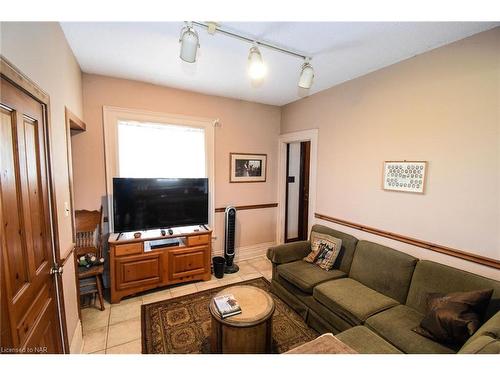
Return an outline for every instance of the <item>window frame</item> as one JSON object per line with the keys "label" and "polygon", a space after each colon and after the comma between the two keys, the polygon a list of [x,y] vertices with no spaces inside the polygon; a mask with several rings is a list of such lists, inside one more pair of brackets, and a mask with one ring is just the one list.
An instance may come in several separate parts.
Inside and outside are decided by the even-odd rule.
{"label": "window frame", "polygon": [[205,138],[206,172],[209,182],[209,208],[208,217],[209,221],[208,226],[214,230],[215,220],[215,167],[214,128],[219,119],[187,116],[183,115],[157,112],[109,106],[103,106],[104,147],[105,155],[106,200],[107,200],[106,214],[108,218],[109,228],[110,233],[114,233],[113,210],[113,198],[112,194],[113,188],[112,181],[113,177],[118,177],[119,166],[118,163],[119,158],[118,151],[118,121],[130,121],[147,122],[160,124],[184,126],[200,128],[204,129]]}

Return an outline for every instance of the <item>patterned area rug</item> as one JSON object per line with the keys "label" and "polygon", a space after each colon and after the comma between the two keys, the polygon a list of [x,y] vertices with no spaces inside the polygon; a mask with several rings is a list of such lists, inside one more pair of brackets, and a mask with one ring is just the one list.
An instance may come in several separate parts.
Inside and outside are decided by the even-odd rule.
{"label": "patterned area rug", "polygon": [[252,285],[269,292],[274,300],[276,308],[273,317],[273,353],[282,353],[317,337],[318,333],[307,326],[300,316],[296,313],[274,294],[270,292],[270,283],[262,277],[257,279],[241,282],[163,301],[153,303],[142,306],[141,314],[142,322],[142,353],[147,354],[153,354],[210,353],[210,346],[209,339],[211,324],[211,319],[208,307],[212,297],[222,289],[235,285]]}

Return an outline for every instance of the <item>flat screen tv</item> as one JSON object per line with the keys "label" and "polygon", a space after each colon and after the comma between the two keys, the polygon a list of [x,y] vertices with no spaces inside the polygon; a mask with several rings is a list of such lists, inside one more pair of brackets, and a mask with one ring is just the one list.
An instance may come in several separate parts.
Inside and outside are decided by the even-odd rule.
{"label": "flat screen tv", "polygon": [[114,232],[122,232],[207,224],[208,220],[208,178],[113,178],[113,206]]}

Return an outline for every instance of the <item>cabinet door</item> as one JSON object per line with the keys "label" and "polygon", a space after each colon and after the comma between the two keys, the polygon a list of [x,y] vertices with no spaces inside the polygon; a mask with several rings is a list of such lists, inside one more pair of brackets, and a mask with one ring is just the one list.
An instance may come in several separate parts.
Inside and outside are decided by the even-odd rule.
{"label": "cabinet door", "polygon": [[206,273],[206,262],[208,251],[208,246],[200,246],[186,249],[169,250],[168,256],[169,264],[169,280],[181,279],[195,275]]}
{"label": "cabinet door", "polygon": [[158,284],[161,280],[161,271],[160,254],[150,254],[152,255],[129,256],[116,259],[116,288],[120,290],[151,284]]}

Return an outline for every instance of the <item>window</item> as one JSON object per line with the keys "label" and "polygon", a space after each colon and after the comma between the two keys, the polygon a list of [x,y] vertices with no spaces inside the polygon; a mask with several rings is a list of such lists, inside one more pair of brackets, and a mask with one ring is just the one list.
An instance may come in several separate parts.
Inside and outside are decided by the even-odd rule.
{"label": "window", "polygon": [[104,106],[103,111],[106,175],[107,203],[104,214],[108,217],[110,232],[114,229],[113,210],[113,177],[120,177],[153,178],[157,177],[172,178],[194,178],[207,177],[209,184],[209,226],[215,231],[215,213],[214,209],[215,187],[214,124],[217,120],[213,119],[155,112],[115,107]]}
{"label": "window", "polygon": [[207,177],[205,154],[205,132],[204,128],[134,121],[120,121],[118,123],[118,176],[123,177],[135,177],[192,178]]}

